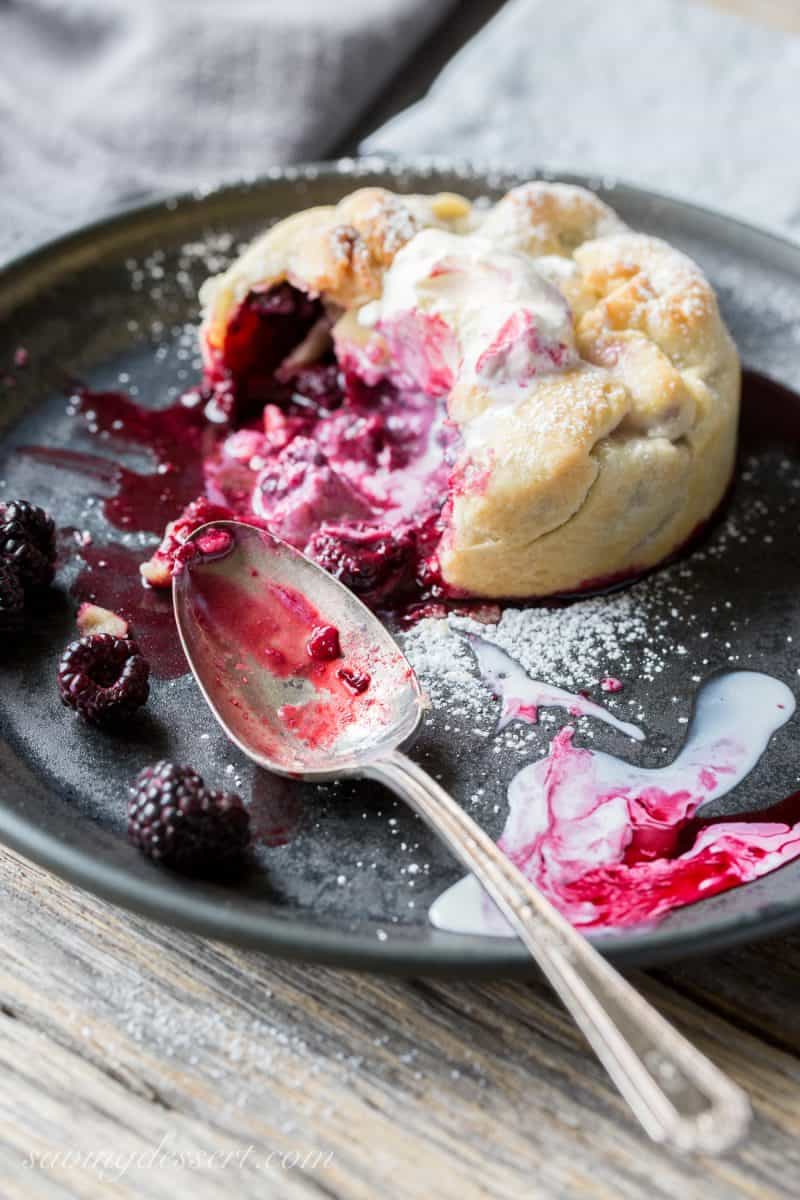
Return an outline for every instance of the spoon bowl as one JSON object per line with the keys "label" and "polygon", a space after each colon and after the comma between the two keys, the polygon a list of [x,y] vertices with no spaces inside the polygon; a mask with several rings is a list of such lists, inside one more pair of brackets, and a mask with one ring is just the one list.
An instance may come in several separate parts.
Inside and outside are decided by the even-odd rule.
{"label": "spoon bowl", "polygon": [[[353,593],[290,546],[257,527],[234,521],[216,521],[199,528],[187,541],[182,563],[173,580],[174,611],[182,645],[205,699],[232,741],[255,762],[270,771],[318,782],[361,772],[366,764],[411,739],[418,727],[425,703],[413,670],[386,629]],[[337,631],[342,667],[317,671],[307,648],[315,629],[327,626]],[[304,705],[315,706],[314,736],[301,736],[308,726],[286,721],[285,715]],[[335,674],[344,669],[370,678],[365,692],[356,693]],[[335,709],[344,705],[344,720],[337,721]]]}

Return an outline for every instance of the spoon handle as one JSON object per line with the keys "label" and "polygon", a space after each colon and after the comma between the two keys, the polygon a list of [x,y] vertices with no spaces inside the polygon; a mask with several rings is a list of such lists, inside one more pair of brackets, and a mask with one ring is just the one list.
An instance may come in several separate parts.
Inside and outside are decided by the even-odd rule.
{"label": "spoon handle", "polygon": [[400,752],[395,751],[363,768],[362,774],[383,783],[403,799],[426,821],[477,879],[523,941],[650,1137],[685,1152],[722,1153],[742,1136],[750,1120],[750,1107],[746,1095],[672,1026],[588,943],[535,887],[531,885],[488,836],[426,772]]}

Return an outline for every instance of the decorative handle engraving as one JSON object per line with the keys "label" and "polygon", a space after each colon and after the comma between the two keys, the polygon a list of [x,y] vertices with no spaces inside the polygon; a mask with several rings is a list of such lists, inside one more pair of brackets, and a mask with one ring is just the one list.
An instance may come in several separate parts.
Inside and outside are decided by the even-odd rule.
{"label": "decorative handle engraving", "polygon": [[460,806],[423,769],[397,751],[364,767],[361,773],[386,785],[409,804],[437,833],[464,865],[475,876],[521,938],[651,1138],[685,1152],[720,1153],[734,1144],[745,1132],[751,1116],[747,1096],[658,1013],[525,878]]}

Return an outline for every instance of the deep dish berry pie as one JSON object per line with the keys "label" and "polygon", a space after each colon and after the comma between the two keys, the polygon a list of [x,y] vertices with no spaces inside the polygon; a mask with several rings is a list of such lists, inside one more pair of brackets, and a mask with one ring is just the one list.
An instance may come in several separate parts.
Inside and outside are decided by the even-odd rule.
{"label": "deep dish berry pie", "polygon": [[677,551],[712,514],[725,494],[734,464],[740,385],[739,360],[709,284],[696,264],[661,240],[630,231],[611,209],[586,189],[538,181],[515,188],[491,208],[451,194],[403,197],[375,187],[356,191],[334,206],[303,211],[272,227],[202,291],[205,398],[209,417],[231,428],[205,466],[208,502],[255,519],[314,558],[373,603],[404,592],[518,599],[574,592],[646,570]]}

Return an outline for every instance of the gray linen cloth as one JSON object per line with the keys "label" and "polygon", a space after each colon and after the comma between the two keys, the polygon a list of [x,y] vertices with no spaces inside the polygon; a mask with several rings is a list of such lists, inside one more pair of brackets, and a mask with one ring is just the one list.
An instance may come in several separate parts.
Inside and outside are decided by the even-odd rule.
{"label": "gray linen cloth", "polygon": [[453,0],[0,0],[0,257],[7,257],[42,239],[153,191],[174,190],[262,172],[270,165],[327,154],[453,4]]}
{"label": "gray linen cloth", "polygon": [[426,98],[372,135],[361,148],[370,152],[449,155],[514,166],[537,164],[619,178],[696,200],[800,236],[800,38],[759,26],[705,4],[677,0],[510,0],[491,23],[449,63]]}

